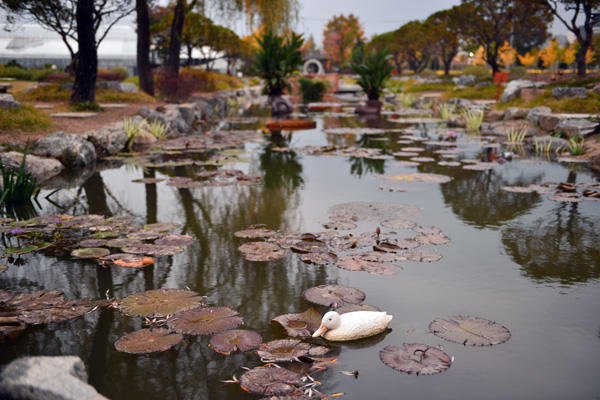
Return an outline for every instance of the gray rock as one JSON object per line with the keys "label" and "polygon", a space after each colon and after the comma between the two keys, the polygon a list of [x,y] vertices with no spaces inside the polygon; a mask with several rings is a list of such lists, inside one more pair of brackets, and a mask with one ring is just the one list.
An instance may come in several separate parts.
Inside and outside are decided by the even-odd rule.
{"label": "gray rock", "polygon": [[501,110],[489,110],[491,111],[486,111],[484,115],[484,121],[487,122],[495,122],[499,121],[504,118],[505,112]]}
{"label": "gray rock", "polygon": [[115,81],[103,81],[96,83],[96,88],[111,89],[115,90],[119,92],[132,93],[139,93],[136,85],[132,83],[126,83]]}
{"label": "gray rock", "polygon": [[469,85],[475,83],[476,79],[477,78],[473,75],[461,75],[463,76],[451,78],[456,85],[464,86]]}
{"label": "gray rock", "polygon": [[505,111],[503,119],[506,120],[511,120],[522,119],[527,115],[529,110],[516,107],[508,107]]}
{"label": "gray rock", "polygon": [[447,123],[449,127],[453,127],[466,128],[467,123],[466,118],[462,115],[453,115],[448,119]]}
{"label": "gray rock", "polygon": [[527,115],[526,119],[530,124],[534,125],[538,125],[538,121],[540,113],[541,114],[551,114],[552,110],[548,107],[544,106],[539,106],[532,109],[531,109]]}
{"label": "gray rock", "polygon": [[600,95],[600,85],[598,85],[591,89],[591,91],[594,93]]}
{"label": "gray rock", "polygon": [[138,89],[136,85],[132,83],[124,83],[122,82],[121,81],[119,90],[122,92],[129,93],[138,93]]}
{"label": "gray rock", "polygon": [[[38,157],[34,155],[28,154],[25,163],[25,170],[31,173],[37,180],[38,184],[42,183],[61,173],[66,168],[59,161],[51,158],[46,158]],[[3,153],[0,153],[0,158],[5,168],[8,168],[18,170],[22,162],[23,157],[23,153],[15,152],[7,152]]]}
{"label": "gray rock", "polygon": [[573,138],[586,137],[596,132],[596,131],[600,126],[599,122],[595,122],[585,119],[563,119],[555,126],[554,131],[558,133],[560,132],[564,132],[568,138]]}
{"label": "gray rock", "polygon": [[0,374],[0,398],[4,399],[25,400],[107,400],[104,396],[100,395],[92,386],[87,383],[87,373],[84,363],[79,357],[71,356],[63,356],[57,357],[41,356],[39,357],[26,357],[15,360],[6,366]]}
{"label": "gray rock", "polygon": [[587,97],[587,89],[582,87],[556,87],[552,89],[552,94],[555,99],[570,98],[583,98]]}
{"label": "gray rock", "polygon": [[454,106],[458,109],[467,108],[471,107],[473,103],[470,100],[461,98],[451,98],[448,102],[449,105]]}
{"label": "gray rock", "polygon": [[529,124],[521,120],[522,121],[502,121],[487,123],[482,124],[481,130],[482,134],[487,135],[493,136],[506,137],[512,130],[519,131],[526,128],[528,129],[526,136],[529,137],[534,135],[538,132],[529,126]]}
{"label": "gray rock", "polygon": [[96,161],[96,154],[94,145],[76,134],[66,134],[62,132],[56,132],[48,136],[37,141],[32,149],[31,154],[41,157],[55,158],[69,169],[81,169],[95,165]]}
{"label": "gray rock", "polygon": [[83,134],[86,139],[93,144],[96,152],[97,158],[108,156],[115,155],[124,150],[127,140],[127,136],[123,129],[123,123],[121,122],[111,127],[105,127],[95,131],[89,131]]}
{"label": "gray rock", "polygon": [[489,87],[493,84],[489,81],[482,81],[477,83],[472,87],[477,88]]}
{"label": "gray rock", "polygon": [[274,115],[289,114],[293,112],[293,106],[291,102],[287,99],[280,96],[278,96],[270,99],[271,109],[271,113]]}
{"label": "gray rock", "polygon": [[560,122],[561,118],[559,115],[553,114],[538,114],[538,126],[545,131],[553,131],[557,124]]}
{"label": "gray rock", "polygon": [[138,115],[150,122],[158,121],[162,123],[166,126],[169,126],[169,122],[167,120],[166,116],[161,113],[146,106],[141,106],[139,110],[138,111]]}
{"label": "gray rock", "polygon": [[503,92],[499,101],[502,103],[507,102],[518,97],[520,93],[520,91],[524,88],[536,87],[535,82],[530,80],[511,80],[506,86]]}
{"label": "gray rock", "polygon": [[191,103],[187,103],[183,104],[179,104],[179,111],[181,115],[185,121],[185,123],[191,126],[197,118],[198,117],[197,113],[195,109],[195,105]]}
{"label": "gray rock", "polygon": [[550,144],[549,152],[555,153],[558,149],[564,148],[568,145],[568,141],[562,138],[555,137],[547,135],[543,136],[537,137],[536,136],[532,142],[533,148],[534,150],[536,141],[541,150],[545,149],[548,144]]}
{"label": "gray rock", "polygon": [[7,93],[0,93],[0,109],[17,109],[22,107],[21,103],[15,100],[14,99],[12,95]]}

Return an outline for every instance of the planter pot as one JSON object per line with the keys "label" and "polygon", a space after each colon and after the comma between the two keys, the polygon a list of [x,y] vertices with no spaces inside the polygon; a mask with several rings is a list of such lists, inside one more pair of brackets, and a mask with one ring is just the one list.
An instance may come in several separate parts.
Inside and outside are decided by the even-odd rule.
{"label": "planter pot", "polygon": [[367,107],[374,108],[380,111],[381,110],[383,106],[383,102],[379,100],[368,100],[367,103]]}

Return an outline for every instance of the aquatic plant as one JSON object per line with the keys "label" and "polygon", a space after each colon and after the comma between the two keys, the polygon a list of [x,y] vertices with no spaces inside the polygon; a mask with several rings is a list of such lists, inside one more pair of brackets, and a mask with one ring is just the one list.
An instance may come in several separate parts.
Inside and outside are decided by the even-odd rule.
{"label": "aquatic plant", "polygon": [[524,141],[529,130],[530,129],[526,127],[522,129],[518,130],[517,130],[513,127],[512,126],[509,132],[507,132],[507,142],[514,143],[520,143],[524,142]]}
{"label": "aquatic plant", "polygon": [[461,114],[465,117],[466,121],[466,128],[468,132],[472,132],[479,131],[483,122],[484,116],[484,111],[475,110],[467,109],[463,109]]}
{"label": "aquatic plant", "polygon": [[380,52],[373,48],[370,53],[366,54],[364,45],[357,45],[352,52],[352,58],[351,67],[359,76],[357,83],[363,90],[367,96],[369,100],[379,100],[381,94],[384,88],[386,83],[391,77],[394,67],[389,61],[389,56],[387,48]]}
{"label": "aquatic plant", "polygon": [[156,120],[149,123],[148,126],[149,133],[159,141],[164,141],[169,133],[168,130],[167,126],[162,122],[158,120]]}
{"label": "aquatic plant", "polygon": [[300,77],[298,80],[299,87],[301,92],[304,103],[315,102],[320,102],[323,96],[327,91],[328,86],[327,83],[329,82],[322,80],[315,80],[304,77]]}
{"label": "aquatic plant", "polygon": [[257,38],[259,49],[256,55],[256,66],[260,77],[264,82],[263,94],[269,95],[270,97],[281,96],[286,88],[291,93],[291,88],[289,79],[294,72],[298,70],[302,62],[302,54],[299,50],[304,41],[302,36],[292,32],[288,40],[285,40],[283,36],[278,36],[269,30],[262,36]]}
{"label": "aquatic plant", "polygon": [[464,345],[479,346],[490,346],[506,342],[511,336],[510,331],[505,327],[495,322],[483,318],[466,316],[450,316],[448,320],[436,319],[429,325],[430,332],[446,340]]}
{"label": "aquatic plant", "polygon": [[586,153],[586,151],[583,145],[583,139],[581,138],[571,138],[567,146],[567,149],[573,156],[582,155]]}
{"label": "aquatic plant", "polygon": [[12,203],[26,201],[30,200],[32,198],[37,199],[40,189],[36,187],[37,180],[30,172],[26,172],[25,169],[26,158],[28,151],[28,147],[26,146],[21,163],[18,170],[11,168],[5,168],[5,167],[0,159],[0,171],[2,175],[2,187],[0,187],[0,203]]}
{"label": "aquatic plant", "polygon": [[401,108],[410,108],[415,104],[416,100],[415,96],[409,93],[401,93],[396,96],[398,103]]}
{"label": "aquatic plant", "polygon": [[451,118],[453,115],[453,111],[452,107],[448,104],[441,104],[438,106],[438,110],[439,118],[443,120],[447,120]]}
{"label": "aquatic plant", "polygon": [[129,151],[131,148],[131,146],[135,140],[141,134],[141,129],[147,122],[144,118],[140,123],[136,123],[133,118],[125,118],[123,122],[123,129],[127,137],[126,144],[126,149]]}
{"label": "aquatic plant", "polygon": [[396,370],[410,374],[423,375],[435,374],[447,370],[450,366],[453,359],[440,349],[423,344],[413,343],[404,343],[403,348],[396,346],[388,346],[380,351],[380,358],[384,364]]}

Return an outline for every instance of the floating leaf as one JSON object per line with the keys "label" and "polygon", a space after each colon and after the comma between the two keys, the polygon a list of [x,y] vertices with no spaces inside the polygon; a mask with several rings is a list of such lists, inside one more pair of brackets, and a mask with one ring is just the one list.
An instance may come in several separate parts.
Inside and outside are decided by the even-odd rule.
{"label": "floating leaf", "polygon": [[419,235],[415,237],[416,241],[422,244],[442,245],[447,243],[450,242],[450,238],[444,235],[438,234],[425,234],[423,235]]}
{"label": "floating leaf", "polygon": [[438,261],[442,259],[442,255],[434,251],[417,249],[418,250],[413,250],[407,251],[404,255],[407,260],[419,262],[433,262]]}
{"label": "floating leaf", "polygon": [[119,308],[121,312],[137,316],[152,317],[163,317],[198,307],[203,304],[205,298],[196,293],[188,290],[170,289],[158,289],[132,295],[122,300],[119,304]]}
{"label": "floating leaf", "polygon": [[[404,174],[388,175],[384,175],[383,179],[399,182],[406,184],[440,184],[449,182],[454,178],[444,175],[425,173],[406,173]],[[436,161],[433,159],[422,157],[416,157],[410,159],[414,161],[423,162],[425,158],[430,161]]]}
{"label": "floating leaf", "polygon": [[187,235],[169,235],[155,241],[154,243],[157,245],[180,246],[178,247],[185,246],[192,244],[195,240],[193,236]]}
{"label": "floating leaf", "polygon": [[[143,253],[152,256],[161,256],[174,255],[182,252],[185,250],[181,247],[176,246],[164,245],[155,244],[147,247]],[[126,252],[131,252],[129,247],[126,247],[121,249]]]}
{"label": "floating leaf", "polygon": [[121,239],[116,239],[110,240],[106,242],[106,246],[110,247],[121,248],[133,246],[137,246],[143,244],[138,240],[126,238],[119,238]]}
{"label": "floating leaf", "polygon": [[156,239],[162,237],[162,234],[158,232],[145,230],[139,230],[141,231],[134,232],[127,235],[128,240],[129,239],[140,240],[151,240]]}
{"label": "floating leaf", "polygon": [[136,218],[129,216],[114,216],[109,218],[104,221],[105,224],[116,225],[129,225]]}
{"label": "floating leaf", "polygon": [[345,221],[331,221],[327,222],[322,225],[327,229],[340,230],[349,230],[354,229],[358,226],[357,225],[351,222]]}
{"label": "floating leaf", "polygon": [[286,314],[273,318],[271,322],[277,322],[283,326],[289,336],[296,337],[307,337],[312,335],[319,327],[323,316],[315,309],[311,307],[303,313],[295,314]]}
{"label": "floating leaf", "polygon": [[255,348],[261,344],[262,338],[259,333],[247,330],[237,330],[230,330],[214,335],[210,341],[209,347],[222,354],[229,354],[238,350],[244,352]]}
{"label": "floating leaf", "polygon": [[82,248],[71,251],[71,256],[78,258],[86,259],[91,258],[99,258],[110,254],[110,250],[105,248],[98,248],[93,247],[89,248]]}
{"label": "floating leaf", "polygon": [[118,232],[105,231],[103,232],[97,232],[91,235],[92,238],[99,239],[107,239],[116,238],[122,235],[122,233]]}
{"label": "floating leaf", "polygon": [[135,183],[153,184],[164,181],[166,179],[162,178],[143,178],[141,179],[135,179],[131,181]]}
{"label": "floating leaf", "polygon": [[163,328],[157,328],[153,329],[144,329],[122,335],[115,343],[115,346],[118,351],[133,354],[143,354],[161,351],[165,351],[180,343],[183,339],[182,334],[174,333],[171,330]]}
{"label": "floating leaf", "polygon": [[372,251],[369,252],[358,254],[363,260],[375,262],[384,263],[399,261],[405,261],[406,258],[396,253],[389,252],[389,253],[384,252]]}
{"label": "floating leaf", "polygon": [[181,312],[175,315],[168,322],[168,326],[175,331],[180,333],[198,335],[208,335],[222,332],[236,328],[243,323],[243,319],[239,317],[237,311],[231,309],[226,307],[212,307],[208,308],[197,308]]}
{"label": "floating leaf", "polygon": [[277,232],[269,229],[261,228],[250,228],[244,230],[238,231],[234,233],[234,236],[242,238],[257,239],[262,238],[266,238],[274,236],[278,233]]}
{"label": "floating leaf", "polygon": [[424,344],[411,343],[411,344],[404,343],[402,348],[395,346],[386,346],[380,353],[380,358],[384,364],[396,370],[412,374],[412,373],[426,375],[442,372],[448,369],[451,364],[451,358],[444,352],[434,347],[431,347]]}
{"label": "floating leaf", "polygon": [[434,226],[417,226],[411,229],[416,233],[429,234],[441,234],[442,230]]}
{"label": "floating leaf", "polygon": [[304,293],[304,297],[309,301],[318,304],[335,307],[339,307],[347,303],[358,304],[363,302],[366,296],[363,292],[358,289],[340,285],[321,285],[307,289]]}
{"label": "floating leaf", "polygon": [[502,343],[508,340],[511,336],[510,331],[502,325],[482,318],[463,316],[451,316],[448,321],[441,319],[435,319],[429,326],[430,331],[436,335],[451,342],[475,346],[489,346]]}
{"label": "floating leaf", "polygon": [[359,220],[378,221],[390,219],[397,219],[410,218],[420,216],[421,212],[419,208],[415,206],[395,203],[361,202],[354,202],[335,205],[329,208],[328,214],[354,216]]}
{"label": "floating leaf", "polygon": [[142,229],[152,231],[158,232],[162,232],[167,231],[180,227],[180,224],[176,223],[156,223],[152,224],[144,225]]}
{"label": "floating leaf", "polygon": [[84,314],[92,310],[96,305],[94,301],[90,299],[78,299],[74,300],[68,300],[42,308],[30,310],[23,310],[21,313],[20,320],[25,323],[34,325],[46,323],[52,323],[59,322],[74,318]]}
{"label": "floating leaf", "polygon": [[310,264],[323,265],[330,263],[335,263],[338,259],[337,255],[331,252],[320,252],[314,253],[303,254],[300,258],[302,261]]}
{"label": "floating leaf", "polygon": [[579,194],[575,193],[568,193],[564,192],[566,193],[559,193],[553,196],[548,197],[548,199],[554,201],[559,202],[563,202],[572,203],[581,202],[583,199]]}
{"label": "floating leaf", "polygon": [[[16,308],[30,310],[50,307],[61,303],[65,300],[62,292],[55,290],[44,290],[32,292],[16,294],[7,300],[5,306],[7,308]],[[15,293],[9,291],[9,295]]]}
{"label": "floating leaf", "polygon": [[113,265],[124,267],[132,267],[136,268],[143,267],[154,264],[155,263],[155,259],[151,257],[143,256],[135,254],[125,253],[118,253],[116,254],[112,254],[108,256],[100,258],[99,261],[104,261],[108,262]]}
{"label": "floating leaf", "polygon": [[392,229],[411,229],[415,227],[416,223],[409,220],[400,219],[396,220],[386,220],[381,222],[381,226]]}
{"label": "floating leaf", "polygon": [[395,244],[387,242],[383,242],[373,246],[373,249],[376,251],[385,252],[398,253],[402,251],[402,248]]}
{"label": "floating leaf", "polygon": [[80,242],[78,243],[79,247],[100,247],[105,245],[107,241],[106,239],[88,239]]}
{"label": "floating leaf", "polygon": [[240,379],[240,384],[243,389],[248,392],[271,396],[274,395],[281,395],[293,392],[297,387],[293,385],[300,385],[302,382],[302,375],[272,364],[261,367],[257,367],[244,373]]}
{"label": "floating leaf", "polygon": [[273,243],[265,242],[252,242],[241,245],[238,249],[243,252],[247,260],[252,261],[266,261],[275,260],[281,258],[285,255],[285,250],[280,249],[279,246]]}
{"label": "floating leaf", "polygon": [[90,214],[92,215],[82,215],[74,217],[68,220],[63,223],[63,228],[73,228],[80,229],[102,224],[104,221],[104,217],[100,215]]}
{"label": "floating leaf", "polygon": [[375,261],[371,261],[364,259],[362,253],[358,255],[356,255],[341,257],[340,260],[335,264],[340,268],[352,271],[363,271],[378,275],[393,275],[395,270],[401,270],[401,267],[391,264],[382,263]]}
{"label": "floating leaf", "polygon": [[327,244],[320,240],[307,237],[304,237],[304,239],[290,247],[291,250],[297,253],[303,254],[307,254],[313,252],[327,252],[328,248]]}
{"label": "floating leaf", "polygon": [[304,343],[297,339],[281,339],[279,340],[275,340],[261,344],[256,352],[260,357],[262,362],[280,362],[297,361],[299,357],[308,355],[310,344]]}
{"label": "floating leaf", "polygon": [[138,245],[125,247],[121,248],[121,251],[128,253],[135,254],[145,254],[149,251],[153,249],[154,249],[154,245],[150,244],[143,243]]}

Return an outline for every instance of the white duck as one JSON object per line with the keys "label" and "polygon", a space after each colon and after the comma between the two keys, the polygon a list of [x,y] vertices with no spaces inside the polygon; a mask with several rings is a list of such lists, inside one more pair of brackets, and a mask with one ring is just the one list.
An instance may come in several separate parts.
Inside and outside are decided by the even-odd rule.
{"label": "white duck", "polygon": [[334,311],[330,311],[323,316],[321,324],[319,328],[312,336],[317,337],[322,335],[325,339],[333,341],[346,341],[359,339],[375,335],[385,330],[387,326],[393,317],[385,312],[371,311],[357,311],[345,313],[341,315]]}

